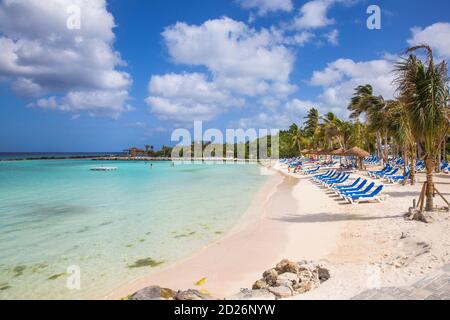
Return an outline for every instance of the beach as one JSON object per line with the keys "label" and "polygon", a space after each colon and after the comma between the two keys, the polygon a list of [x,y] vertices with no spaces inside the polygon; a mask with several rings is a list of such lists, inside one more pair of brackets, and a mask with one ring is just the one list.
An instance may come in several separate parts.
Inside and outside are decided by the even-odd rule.
{"label": "beach", "polygon": [[[195,289],[207,292],[216,298],[232,298],[243,288],[250,288],[264,271],[271,268],[282,259],[297,261],[306,260],[322,264],[330,270],[331,278],[318,288],[307,293],[295,296],[290,299],[350,299],[365,290],[373,288],[408,286],[440,268],[450,261],[450,236],[446,231],[450,226],[449,213],[436,213],[435,221],[430,224],[406,220],[404,216],[414,199],[418,198],[424,177],[421,173],[415,186],[387,185],[385,192],[386,200],[382,203],[364,203],[353,205],[340,201],[312,182],[308,176],[287,173],[286,169],[276,164],[272,169],[275,173],[266,183],[255,197],[250,208],[233,229],[222,238],[187,258],[111,293],[106,299],[121,299],[145,287],[156,285],[176,290]],[[436,185],[444,195],[448,195],[450,178],[447,174],[436,174]],[[352,177],[366,177],[365,173],[355,173]]]}

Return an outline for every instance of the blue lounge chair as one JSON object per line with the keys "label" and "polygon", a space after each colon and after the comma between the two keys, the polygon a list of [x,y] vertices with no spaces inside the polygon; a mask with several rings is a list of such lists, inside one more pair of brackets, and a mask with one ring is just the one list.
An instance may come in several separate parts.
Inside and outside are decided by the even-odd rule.
{"label": "blue lounge chair", "polygon": [[346,182],[349,178],[350,176],[349,174],[345,174],[341,176],[341,178],[331,181],[330,181],[323,183],[325,187],[329,188],[335,185],[339,185]]}
{"label": "blue lounge chair", "polygon": [[368,171],[368,173],[370,177],[374,177],[378,174],[383,174],[387,172],[393,168],[389,165],[386,165],[382,170],[376,171]]}
{"label": "blue lounge chair", "polygon": [[382,200],[380,196],[379,196],[382,191],[384,186],[380,184],[373,192],[364,194],[362,194],[350,195],[345,198],[352,204],[358,204],[361,200],[368,201],[375,201],[382,202]]}
{"label": "blue lounge chair", "polygon": [[345,199],[350,196],[357,195],[361,195],[366,194],[376,185],[374,184],[376,183],[372,182],[362,191],[356,191],[344,192],[340,192],[341,196]]}
{"label": "blue lounge chair", "polygon": [[395,176],[399,170],[399,168],[396,168],[391,171],[390,172],[378,175],[376,175],[376,178],[387,178],[393,176]]}
{"label": "blue lounge chair", "polygon": [[350,189],[356,187],[356,186],[361,180],[361,178],[357,178],[351,185],[338,185],[332,186],[332,189],[337,190]]}
{"label": "blue lounge chair", "polygon": [[407,170],[404,175],[398,176],[389,176],[385,178],[388,181],[386,182],[392,183],[399,182],[403,182],[408,179],[408,178],[410,174],[410,170]]}
{"label": "blue lounge chair", "polygon": [[367,180],[363,180],[357,187],[345,189],[336,190],[336,194],[342,196],[346,194],[346,193],[357,192],[361,190],[366,185],[368,181]]}

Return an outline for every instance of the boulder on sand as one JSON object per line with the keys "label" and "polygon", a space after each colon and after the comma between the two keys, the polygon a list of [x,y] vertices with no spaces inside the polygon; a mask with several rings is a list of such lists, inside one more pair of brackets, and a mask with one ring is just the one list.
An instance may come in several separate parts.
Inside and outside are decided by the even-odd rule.
{"label": "boulder on sand", "polygon": [[162,288],[158,286],[151,286],[138,291],[138,292],[134,293],[129,299],[130,300],[174,300],[175,296],[176,296],[176,292],[170,289],[166,288]]}

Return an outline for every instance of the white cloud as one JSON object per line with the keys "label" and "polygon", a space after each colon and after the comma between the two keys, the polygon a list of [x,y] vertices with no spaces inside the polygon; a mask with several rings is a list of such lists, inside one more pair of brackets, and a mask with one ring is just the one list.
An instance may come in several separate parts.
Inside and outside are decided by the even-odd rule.
{"label": "white cloud", "polygon": [[326,40],[327,38],[328,43],[333,44],[331,45],[337,46],[339,43],[339,31],[337,29],[333,29],[333,30],[326,34],[325,35]]}
{"label": "white cloud", "polygon": [[292,0],[236,0],[243,8],[248,9],[253,9],[257,10],[258,15],[263,16],[270,12],[274,12],[279,11],[289,12],[293,10],[293,5]]}
{"label": "white cloud", "polygon": [[383,95],[385,99],[392,99],[394,95],[393,77],[394,61],[382,60],[375,60],[360,62],[356,62],[350,59],[340,59],[328,64],[326,68],[322,70],[314,72],[310,82],[313,85],[322,87],[323,91],[320,97],[322,104],[328,108],[333,108],[333,112],[344,114],[355,88],[360,85],[370,84],[374,87],[375,94]]}
{"label": "white cloud", "polygon": [[311,108],[316,108],[322,113],[329,112],[328,108],[324,108],[320,103],[307,100],[301,100],[296,97],[275,109],[261,111],[253,116],[242,118],[231,123],[229,127],[244,128],[242,129],[255,128],[259,128],[278,129],[283,130],[288,128],[293,123],[302,124],[306,115]]}
{"label": "white cloud", "polygon": [[450,23],[440,23],[436,23],[425,28],[416,27],[412,29],[412,38],[408,40],[409,45],[413,46],[418,45],[426,44],[430,46],[436,50],[436,54],[444,58],[450,58]]}
{"label": "white cloud", "polygon": [[[244,23],[225,17],[220,19],[206,21],[201,25],[190,25],[179,22],[165,29],[162,34],[168,49],[169,55],[174,63],[190,66],[206,67],[209,75],[196,73],[177,75],[173,74],[152,77],[149,88],[150,96],[147,101],[151,106],[151,111],[155,113],[162,118],[190,121],[193,117],[198,117],[211,119],[220,113],[224,107],[241,106],[245,98],[258,98],[270,96],[276,99],[284,99],[298,88],[288,81],[294,65],[294,54],[281,43],[282,37],[274,31],[265,29],[258,31],[249,27]],[[182,119],[178,116],[177,111],[184,115]],[[192,110],[192,115],[188,116],[189,110]],[[166,106],[168,112],[163,112]]]}
{"label": "white cloud", "polygon": [[149,90],[150,96],[145,100],[150,107],[150,110],[162,120],[171,119],[179,121],[210,120],[228,107],[239,107],[243,105],[245,101],[233,97],[228,92],[221,89],[213,82],[208,80],[206,75],[197,73],[186,73],[180,74],[153,75],[149,83]]}
{"label": "white cloud", "polygon": [[290,36],[285,36],[283,40],[281,41],[287,45],[294,45],[303,46],[307,43],[311,41],[315,36],[312,32],[307,31],[303,31]]}
{"label": "white cloud", "polygon": [[[294,56],[286,47],[273,42],[270,31],[263,29],[259,32],[250,28],[245,24],[225,17],[221,19],[207,21],[200,26],[178,23],[166,29],[163,34],[166,43],[171,57],[175,63],[199,66],[206,66],[214,76],[215,80],[224,84],[233,86],[234,79],[254,85],[269,85],[273,83],[288,83],[290,73],[293,68]],[[245,92],[249,88],[242,88]]]}
{"label": "white cloud", "polygon": [[[132,82],[129,74],[116,70],[118,66],[125,65],[118,52],[113,50],[114,32],[114,18],[107,10],[105,0],[16,0],[0,2],[0,73],[0,77],[8,79],[11,83],[12,88],[16,94],[27,97],[47,97],[34,103],[34,107],[71,112],[85,112],[91,115],[118,117],[121,113],[132,109],[127,105],[129,88]],[[81,7],[81,28],[74,30],[67,28],[68,8],[75,5]]]}
{"label": "white cloud", "polygon": [[337,1],[331,0],[314,0],[306,3],[302,6],[300,10],[300,14],[295,18],[294,23],[294,27],[298,29],[312,29],[325,27],[331,25],[335,23],[335,20],[330,18],[327,16],[329,8]]}

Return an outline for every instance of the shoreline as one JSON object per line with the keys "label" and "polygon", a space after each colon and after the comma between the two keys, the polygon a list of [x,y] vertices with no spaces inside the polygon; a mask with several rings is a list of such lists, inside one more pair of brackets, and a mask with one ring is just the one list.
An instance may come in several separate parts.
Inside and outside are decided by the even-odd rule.
{"label": "shoreline", "polygon": [[[185,259],[112,292],[105,299],[122,299],[146,287],[154,285],[179,290],[194,289],[209,293],[216,299],[234,297],[243,288],[250,288],[264,271],[271,268],[282,259],[294,261],[309,261],[323,265],[331,272],[331,278],[315,290],[289,298],[293,300],[320,300],[351,299],[369,289],[390,287],[397,288],[407,287],[438,270],[450,262],[450,217],[446,214],[436,215],[432,225],[404,219],[408,208],[419,195],[425,175],[418,173],[415,186],[404,186],[397,184],[385,184],[386,201],[378,203],[347,204],[331,193],[310,181],[310,176],[288,174],[285,168],[276,165],[269,170],[276,171],[275,177],[271,177],[255,197],[251,206],[232,230],[222,238]],[[435,182],[443,194],[449,194],[450,176],[436,173]],[[352,175],[353,179],[360,177],[367,179],[367,174],[357,172]],[[202,285],[196,287],[195,282],[207,278]]]}
{"label": "shoreline", "polygon": [[[130,295],[139,290],[152,285],[171,288],[177,290],[195,289],[206,291],[216,298],[225,298],[238,294],[241,288],[251,288],[252,284],[258,279],[263,271],[268,269],[281,260],[285,258],[298,261],[303,260],[323,260],[334,248],[345,225],[341,222],[336,223],[320,224],[313,226],[303,223],[292,223],[288,217],[299,217],[322,210],[320,203],[329,206],[333,204],[320,196],[320,192],[316,192],[314,196],[319,197],[317,201],[302,201],[302,193],[306,188],[308,193],[315,187],[307,181],[285,175],[275,169],[269,169],[274,171],[274,176],[270,178],[255,196],[250,207],[234,227],[221,239],[196,252],[192,255],[161,270],[154,272],[143,278],[112,292],[104,298],[109,299],[121,299]],[[205,278],[204,284],[196,287],[195,282]],[[310,245],[313,240],[314,246]]]}

